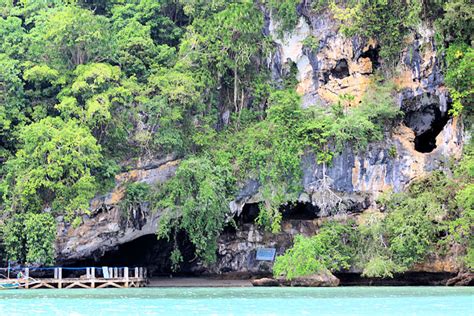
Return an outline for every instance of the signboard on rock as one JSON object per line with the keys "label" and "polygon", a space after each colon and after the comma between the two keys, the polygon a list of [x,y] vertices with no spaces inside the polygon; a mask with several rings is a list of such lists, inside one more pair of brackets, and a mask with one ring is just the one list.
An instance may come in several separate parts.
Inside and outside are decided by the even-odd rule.
{"label": "signboard on rock", "polygon": [[256,256],[256,260],[261,261],[274,261],[276,250],[275,248],[258,248],[257,251]]}

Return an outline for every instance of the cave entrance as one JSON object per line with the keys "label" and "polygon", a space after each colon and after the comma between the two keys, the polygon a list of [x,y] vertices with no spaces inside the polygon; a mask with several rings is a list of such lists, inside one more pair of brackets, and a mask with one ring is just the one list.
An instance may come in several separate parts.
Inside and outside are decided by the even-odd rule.
{"label": "cave entrance", "polygon": [[372,72],[375,72],[378,67],[379,69],[380,65],[379,58],[380,46],[372,47],[374,46],[370,45],[368,50],[360,54],[359,58],[369,58],[372,64]]}
{"label": "cave entrance", "polygon": [[348,63],[346,59],[341,59],[337,61],[336,66],[332,69],[331,70],[331,75],[336,78],[338,79],[342,79],[349,76],[349,70]]}
{"label": "cave entrance", "polygon": [[238,218],[238,222],[241,224],[253,224],[259,215],[260,209],[259,203],[248,203],[243,206],[242,212]]}
{"label": "cave entrance", "polygon": [[435,96],[428,93],[422,95],[405,100],[402,109],[405,113],[404,124],[413,130],[415,134],[414,145],[416,151],[423,153],[431,153],[436,147],[436,137],[442,132],[450,117],[448,114],[450,106],[441,106],[441,101],[438,96]]}
{"label": "cave entrance", "polygon": [[[319,212],[319,208],[315,206],[308,202],[292,202],[281,206],[279,210],[282,214],[282,220],[313,220],[317,218]],[[239,226],[246,224],[254,224],[259,215],[260,209],[260,203],[248,203],[243,206],[242,211],[238,217],[237,214],[234,218],[235,223]],[[231,225],[227,225],[224,230],[225,233],[236,233],[235,227]]]}
{"label": "cave entrance", "polygon": [[[71,263],[64,266],[112,266],[147,267],[150,276],[158,276],[169,275],[172,273],[170,255],[174,247],[174,241],[170,237],[170,241],[162,239],[158,240],[156,234],[148,234],[126,243],[119,245],[116,249],[105,252],[103,255]],[[194,274],[194,269],[196,261],[195,252],[195,247],[184,232],[179,232],[176,236],[178,248],[182,252],[183,260],[179,274],[188,275]]]}
{"label": "cave entrance", "polygon": [[415,146],[415,150],[416,150],[422,153],[428,153],[433,151],[436,147],[436,137],[440,134],[446,124],[447,124],[449,117],[446,115],[442,116],[436,116],[430,128],[425,132],[416,136],[415,137],[414,142]]}
{"label": "cave entrance", "polygon": [[313,220],[319,217],[316,215],[320,212],[319,208],[315,206],[308,202],[293,202],[281,207],[282,217],[282,221],[289,220]]}

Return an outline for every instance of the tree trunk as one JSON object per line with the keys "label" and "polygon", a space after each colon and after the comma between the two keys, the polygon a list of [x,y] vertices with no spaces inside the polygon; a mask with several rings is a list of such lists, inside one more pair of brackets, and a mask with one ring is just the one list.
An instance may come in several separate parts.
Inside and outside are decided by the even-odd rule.
{"label": "tree trunk", "polygon": [[236,63],[234,70],[234,107],[236,112],[239,112],[238,109],[237,101],[238,97],[238,76],[237,69],[237,65]]}

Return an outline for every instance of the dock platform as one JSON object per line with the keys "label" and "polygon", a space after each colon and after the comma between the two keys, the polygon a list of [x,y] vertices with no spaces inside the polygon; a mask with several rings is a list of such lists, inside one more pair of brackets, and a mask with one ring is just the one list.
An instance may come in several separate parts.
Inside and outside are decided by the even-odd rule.
{"label": "dock platform", "polygon": [[[52,289],[91,288],[133,288],[144,287],[148,285],[147,269],[142,267],[137,267],[130,269],[127,267],[101,267],[73,268],[57,268],[52,268],[54,275],[53,277],[32,277],[29,267],[24,269],[24,279],[9,279],[17,282],[17,288],[28,289],[34,289],[47,288]],[[74,270],[74,277],[63,277],[63,270]],[[77,277],[78,271],[84,270],[86,273]]]}

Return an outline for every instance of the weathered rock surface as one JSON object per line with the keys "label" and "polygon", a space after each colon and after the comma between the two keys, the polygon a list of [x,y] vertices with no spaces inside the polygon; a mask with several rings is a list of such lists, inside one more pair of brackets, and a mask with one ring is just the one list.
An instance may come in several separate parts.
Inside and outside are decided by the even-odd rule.
{"label": "weathered rock surface", "polygon": [[257,279],[251,280],[251,284],[254,286],[272,287],[276,286],[280,286],[280,282],[277,280],[273,278],[259,278],[261,279]]}
{"label": "weathered rock surface", "polygon": [[336,277],[329,271],[319,273],[303,277],[299,277],[289,280],[282,278],[278,278],[279,283],[284,286],[301,287],[334,287],[339,286],[340,280]]}
{"label": "weathered rock surface", "polygon": [[251,281],[253,286],[261,286],[268,287],[281,286],[304,287],[334,287],[339,286],[340,280],[328,271],[327,271],[316,274],[310,275],[304,277],[300,277],[289,280],[285,278],[276,278],[278,279],[270,278],[265,278],[255,279]]}
{"label": "weathered rock surface", "polygon": [[[414,33],[399,61],[395,81],[398,91],[398,105],[405,114],[405,118],[384,141],[370,145],[364,152],[355,152],[349,148],[336,158],[326,172],[332,181],[331,187],[343,200],[342,206],[347,214],[359,213],[373,205],[378,194],[387,190],[402,191],[412,180],[425,176],[428,172],[443,168],[451,158],[460,158],[465,137],[461,121],[448,115],[450,100],[443,83],[443,78],[435,50],[433,29],[424,26]],[[277,50],[269,61],[274,80],[278,82],[290,71],[292,65],[297,67],[298,91],[303,96],[303,106],[324,106],[336,101],[339,94],[353,94],[355,107],[374,78],[374,72],[382,66],[378,54],[380,47],[376,41],[356,37],[346,38],[337,32],[339,26],[326,14],[312,15],[304,11],[294,31],[282,39],[278,38],[273,19],[268,18],[266,33],[272,35]],[[122,216],[119,206],[127,182],[160,183],[171,177],[180,162],[174,157],[167,157],[161,160],[139,162],[135,169],[117,176],[115,189],[108,195],[94,199],[91,204],[92,214],[84,217],[82,225],[76,228],[61,222],[58,231],[57,254],[59,261],[70,261],[91,257],[98,257],[103,253],[142,236],[155,233],[160,212],[152,213],[144,204],[130,216]],[[262,247],[274,247],[280,255],[291,245],[294,235],[299,234],[310,236],[317,232],[321,220],[284,220],[281,234],[273,234],[259,230],[255,225],[247,223],[240,225],[237,231],[223,233],[219,240],[217,263],[207,268],[209,273],[243,272],[256,273],[271,273],[272,262],[254,260],[256,249]],[[318,212],[317,184],[322,178],[322,166],[315,163],[314,156],[309,153],[302,160],[304,190],[298,201],[314,205],[316,216],[324,215]],[[230,205],[229,218],[242,214],[245,205],[261,201],[258,182],[250,180],[240,191]],[[415,267],[415,271],[440,272],[457,272],[457,263],[441,258],[430,258],[423,264]],[[304,47],[303,42],[308,36],[313,36],[319,43],[317,48]]]}
{"label": "weathered rock surface", "polygon": [[151,184],[162,182],[173,176],[179,162],[171,157],[164,159],[147,163],[132,171],[116,175],[116,187],[112,192],[104,196],[98,197],[91,201],[92,211],[90,216],[84,216],[81,225],[76,228],[60,220],[58,227],[58,236],[56,244],[56,256],[58,261],[63,262],[78,260],[93,257],[99,257],[107,251],[111,250],[121,244],[128,242],[145,235],[156,233],[160,212],[152,212],[145,203],[139,209],[133,210],[132,214],[124,214],[120,209],[119,203],[123,196],[126,183],[131,182],[145,182]]}
{"label": "weathered rock surface", "polygon": [[466,286],[473,285],[474,283],[474,273],[470,272],[460,272],[456,277],[449,279],[446,283],[447,286]]}

